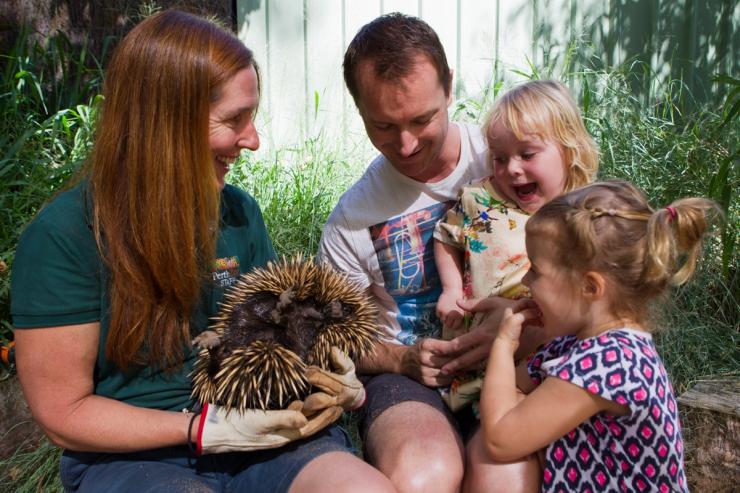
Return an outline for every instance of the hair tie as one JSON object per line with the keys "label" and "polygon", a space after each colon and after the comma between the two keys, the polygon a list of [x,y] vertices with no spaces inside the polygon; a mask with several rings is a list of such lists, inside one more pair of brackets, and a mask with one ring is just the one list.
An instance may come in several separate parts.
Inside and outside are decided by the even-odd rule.
{"label": "hair tie", "polygon": [[666,206],[665,208],[668,212],[670,217],[669,222],[671,222],[677,218],[677,213],[674,207],[672,206]]}
{"label": "hair tie", "polygon": [[613,217],[619,215],[618,211],[613,208],[606,209],[598,208],[586,208],[584,209],[590,213],[591,217],[595,219],[607,215]]}

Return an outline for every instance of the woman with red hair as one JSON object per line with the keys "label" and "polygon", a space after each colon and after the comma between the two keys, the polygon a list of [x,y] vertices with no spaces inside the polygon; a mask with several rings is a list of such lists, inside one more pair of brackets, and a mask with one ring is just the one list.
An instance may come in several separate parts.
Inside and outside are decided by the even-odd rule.
{"label": "woman with red hair", "polygon": [[174,10],[157,13],[137,25],[120,43],[107,69],[102,110],[93,151],[77,184],[55,197],[26,229],[18,245],[12,281],[12,308],[20,383],[35,419],[53,442],[65,449],[61,465],[61,480],[67,491],[327,491],[393,491],[385,477],[353,455],[346,434],[331,422],[365,395],[349,367],[338,378],[346,384],[337,393],[334,405],[310,419],[293,410],[231,412],[206,404],[200,417],[191,398],[191,373],[196,354],[189,341],[207,327],[209,318],[215,315],[225,289],[241,274],[276,258],[258,206],[252,196],[223,182],[230,165],[244,149],[257,150],[260,141],[253,119],[260,97],[259,72],[251,51],[229,32],[202,18]]}

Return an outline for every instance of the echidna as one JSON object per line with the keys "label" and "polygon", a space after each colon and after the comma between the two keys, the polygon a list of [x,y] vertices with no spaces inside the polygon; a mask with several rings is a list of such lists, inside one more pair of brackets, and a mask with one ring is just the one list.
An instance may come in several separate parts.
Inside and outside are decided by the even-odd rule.
{"label": "echidna", "polygon": [[309,386],[303,375],[307,364],[330,370],[330,348],[335,345],[355,360],[368,354],[381,333],[376,323],[377,312],[364,290],[327,265],[320,265],[299,256],[245,273],[227,292],[215,321],[208,330],[194,339],[193,344],[201,348],[193,373],[193,399],[218,404],[230,409],[281,409],[294,400],[302,399],[308,394]]}

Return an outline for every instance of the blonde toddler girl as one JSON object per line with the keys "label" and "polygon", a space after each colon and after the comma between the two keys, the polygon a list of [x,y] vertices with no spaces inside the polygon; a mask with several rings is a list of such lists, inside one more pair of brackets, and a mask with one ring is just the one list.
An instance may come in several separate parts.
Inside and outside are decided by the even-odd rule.
{"label": "blonde toddler girl", "polygon": [[[564,85],[554,80],[528,81],[512,89],[495,101],[484,127],[489,148],[493,174],[485,180],[463,187],[459,200],[435,229],[435,257],[443,288],[436,310],[443,325],[443,338],[451,339],[468,330],[463,321],[463,311],[457,304],[461,299],[499,297],[501,307],[524,308],[527,292],[520,282],[529,266],[524,243],[524,227],[529,216],[556,196],[590,182],[597,170],[598,156],[596,146],[584,126],[578,106]],[[442,391],[444,399],[454,411],[477,399],[481,383],[477,372],[456,376],[451,387]]]}

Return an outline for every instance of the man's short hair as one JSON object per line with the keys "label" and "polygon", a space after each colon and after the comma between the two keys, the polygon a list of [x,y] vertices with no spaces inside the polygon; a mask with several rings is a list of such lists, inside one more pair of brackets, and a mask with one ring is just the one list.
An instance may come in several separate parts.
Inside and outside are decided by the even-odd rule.
{"label": "man's short hair", "polygon": [[450,95],[450,71],[443,47],[435,31],[424,21],[419,18],[395,12],[380,16],[361,28],[350,43],[345,53],[343,65],[344,77],[348,89],[357,104],[359,97],[358,85],[356,78],[356,71],[359,64],[366,60],[372,60],[376,76],[386,81],[397,81],[409,74],[413,67],[415,56],[425,55],[435,68],[446,95]]}

